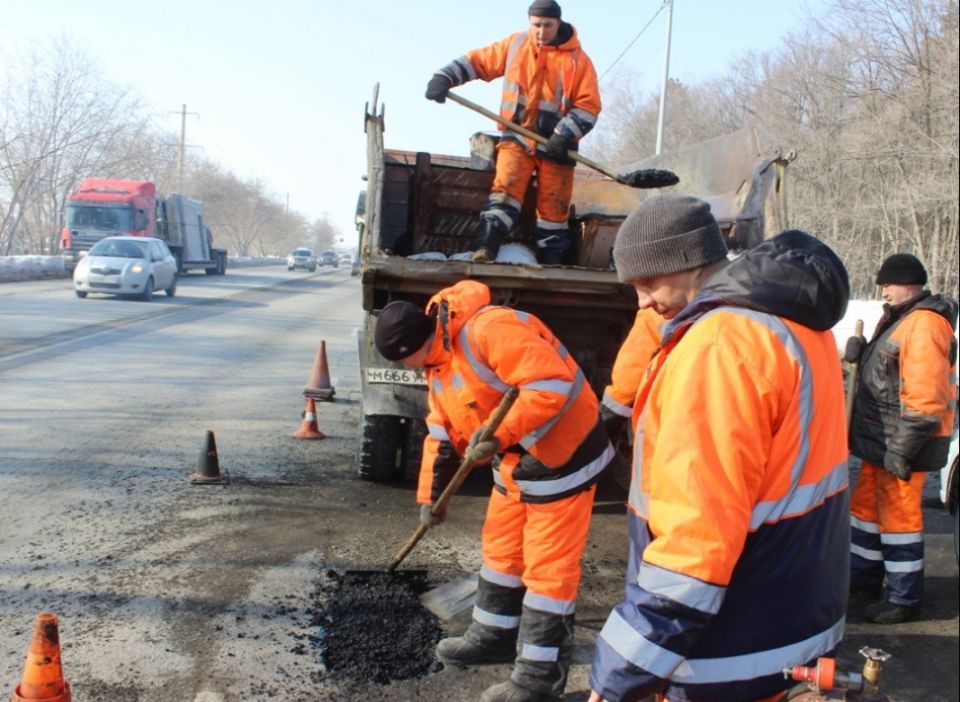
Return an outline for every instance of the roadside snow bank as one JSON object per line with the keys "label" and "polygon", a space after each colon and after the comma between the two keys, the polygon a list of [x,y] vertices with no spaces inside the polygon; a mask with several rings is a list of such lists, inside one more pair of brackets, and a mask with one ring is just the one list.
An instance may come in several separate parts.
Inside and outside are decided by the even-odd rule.
{"label": "roadside snow bank", "polygon": [[0,282],[49,278],[59,278],[67,276],[62,259],[55,256],[28,255],[26,256],[16,256],[0,257]]}
{"label": "roadside snow bank", "polygon": [[[62,259],[56,256],[27,255],[29,256],[0,256],[0,282],[10,282],[51,278],[69,277],[69,273],[65,270]],[[253,266],[285,265],[286,259],[282,257],[244,257],[244,258],[228,258],[227,268],[236,267]]]}

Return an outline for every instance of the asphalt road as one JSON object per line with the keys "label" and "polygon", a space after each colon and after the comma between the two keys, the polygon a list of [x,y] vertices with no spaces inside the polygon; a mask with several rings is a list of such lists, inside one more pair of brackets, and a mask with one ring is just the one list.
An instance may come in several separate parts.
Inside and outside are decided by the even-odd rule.
{"label": "asphalt road", "polygon": [[[356,478],[356,433],[361,401],[355,334],[361,319],[359,282],[344,269],[319,269],[315,275],[274,267],[231,270],[223,278],[198,275],[184,278],[174,299],[159,296],[150,303],[104,298],[75,299],[67,279],[0,284],[0,648],[0,695],[9,695],[20,678],[35,615],[47,610],[60,616],[63,666],[76,700],[136,702],[274,700],[469,700],[510,673],[508,667],[438,670],[424,677],[385,684],[326,671],[318,649],[333,622],[322,618],[333,578],[343,571],[384,568],[417,525],[412,485],[367,483]],[[858,648],[869,645],[891,652],[882,687],[893,700],[958,700],[958,574],[952,551],[952,522],[938,506],[932,481],[927,506],[927,602],[924,621],[886,628],[862,623],[859,609],[852,609],[839,665],[860,668]],[[605,483],[596,506],[579,601],[575,656],[566,699],[585,700],[593,641],[622,589],[625,542],[622,495]],[[453,501],[449,523],[427,535],[401,568],[424,569],[431,585],[477,570],[479,530],[491,481],[479,471]],[[317,406],[323,442],[293,441],[304,404],[302,393],[320,340],[325,340],[335,401]],[[207,429],[215,434],[225,486],[190,486]],[[444,626],[456,634],[469,623],[469,611]]]}

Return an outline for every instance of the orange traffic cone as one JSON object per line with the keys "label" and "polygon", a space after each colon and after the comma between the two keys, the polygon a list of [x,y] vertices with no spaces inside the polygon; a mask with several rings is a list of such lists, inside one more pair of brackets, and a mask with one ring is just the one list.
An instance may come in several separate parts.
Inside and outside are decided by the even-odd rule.
{"label": "orange traffic cone", "polygon": [[58,620],[54,614],[40,613],[37,617],[32,639],[29,647],[21,683],[16,687],[12,697],[12,702],[32,702],[38,700],[46,702],[71,702],[71,694],[69,686],[63,677],[60,652]]}
{"label": "orange traffic cone", "polygon": [[306,386],[303,391],[304,397],[322,401],[332,401],[336,390],[331,385],[326,353],[325,341],[321,341],[310,377]]}
{"label": "orange traffic cone", "polygon": [[214,434],[212,430],[207,430],[205,442],[204,446],[200,453],[198,460],[197,469],[190,477],[189,482],[192,484],[219,484],[226,483],[227,479],[220,474],[218,455]]}
{"label": "orange traffic cone", "polygon": [[311,397],[308,397],[305,410],[303,414],[303,419],[299,428],[290,435],[294,438],[299,439],[316,440],[325,438],[325,435],[319,430],[317,421],[315,400]]}

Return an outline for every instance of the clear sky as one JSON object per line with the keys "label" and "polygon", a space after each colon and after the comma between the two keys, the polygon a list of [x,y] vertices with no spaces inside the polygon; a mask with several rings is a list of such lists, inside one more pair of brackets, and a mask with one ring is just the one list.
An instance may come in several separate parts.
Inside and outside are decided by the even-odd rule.
{"label": "clear sky", "polygon": [[[439,105],[422,97],[431,73],[469,49],[488,44],[526,26],[528,1],[489,0],[475,4],[466,0],[280,0],[250,3],[220,0],[167,0],[155,5],[98,0],[10,0],[0,15],[0,61],[32,44],[66,36],[100,62],[106,76],[139,92],[161,126],[179,134],[181,104],[198,115],[187,117],[187,143],[243,178],[259,178],[277,199],[311,219],[326,212],[349,244],[356,242],[353,215],[366,164],[363,112],[377,82],[385,109],[386,147],[467,156],[469,135],[496,126],[453,102]],[[669,76],[690,84],[722,73],[733,59],[747,51],[768,51],[829,0],[674,0]],[[658,15],[601,83],[601,94],[623,67],[635,71],[642,91],[657,93],[662,79],[667,14],[660,0],[560,0],[564,19],[575,26],[600,75],[606,72],[654,15]],[[499,103],[499,81],[489,85],[478,82],[457,89],[466,97],[495,111]]]}

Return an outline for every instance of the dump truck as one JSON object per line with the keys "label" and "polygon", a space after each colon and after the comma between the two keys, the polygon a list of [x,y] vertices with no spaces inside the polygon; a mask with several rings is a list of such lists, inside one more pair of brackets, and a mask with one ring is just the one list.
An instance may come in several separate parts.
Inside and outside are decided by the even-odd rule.
{"label": "dump truck", "polygon": [[121,235],[155,237],[164,240],[177,260],[180,274],[195,269],[202,269],[209,274],[222,275],[226,270],[227,250],[213,248],[211,231],[204,223],[202,202],[177,194],[159,197],[154,183],[147,181],[122,180],[99,178],[86,178],[68,198],[65,215],[65,225],[61,233],[60,254],[68,271],[72,270],[81,256],[103,237]]}
{"label": "dump truck", "polygon": [[[599,397],[609,380],[616,355],[635,318],[638,303],[633,289],[619,282],[612,265],[612,247],[618,227],[632,209],[651,192],[630,187],[577,165],[569,223],[575,245],[568,265],[477,263],[455,255],[472,249],[480,224],[479,214],[493,181],[495,135],[478,134],[471,137],[471,156],[456,156],[384,148],[384,110],[375,88],[373,102],[364,110],[368,157],[365,192],[359,200],[357,219],[361,268],[363,320],[358,337],[362,390],[362,416],[359,424],[358,461],[360,477],[377,482],[417,476],[425,427],[427,389],[424,374],[383,359],[374,346],[374,328],[380,311],[392,300],[406,300],[421,306],[440,289],[468,277],[490,286],[494,304],[506,305],[539,316],[572,353]],[[681,178],[677,190],[702,197],[710,203],[732,252],[747,248],[787,227],[784,194],[786,167],[794,154],[764,144],[758,131],[747,129],[711,141],[623,167],[624,174],[640,168],[670,169]],[[505,241],[536,246],[535,180],[527,192],[518,226]]]}

